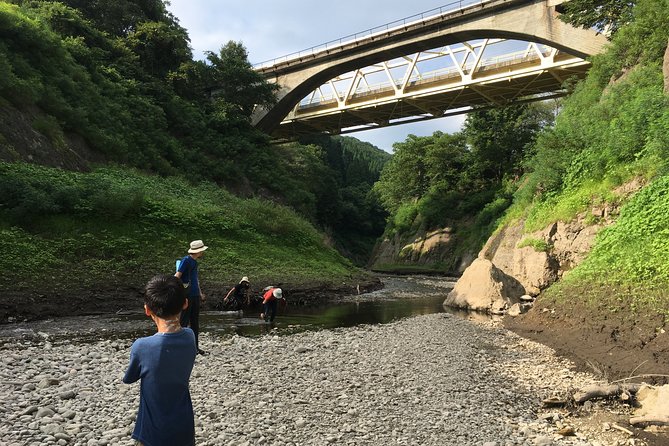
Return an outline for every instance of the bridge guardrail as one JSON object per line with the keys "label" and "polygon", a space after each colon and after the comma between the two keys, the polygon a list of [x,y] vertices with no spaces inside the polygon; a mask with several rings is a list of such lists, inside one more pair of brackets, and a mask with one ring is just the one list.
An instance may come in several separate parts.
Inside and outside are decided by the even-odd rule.
{"label": "bridge guardrail", "polygon": [[253,65],[256,70],[273,66],[279,63],[300,58],[306,56],[310,56],[326,50],[340,47],[379,34],[417,23],[423,20],[433,18],[442,15],[449,14],[470,6],[479,5],[483,5],[494,0],[459,0],[448,4],[382,25],[337,39],[283,56],[267,60]]}

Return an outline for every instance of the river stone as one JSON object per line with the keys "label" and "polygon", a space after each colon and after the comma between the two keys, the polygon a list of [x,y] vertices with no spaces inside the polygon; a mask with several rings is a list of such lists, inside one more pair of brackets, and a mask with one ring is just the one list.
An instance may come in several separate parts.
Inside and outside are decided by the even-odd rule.
{"label": "river stone", "polygon": [[53,410],[47,407],[43,407],[38,409],[36,415],[37,418],[50,417],[54,415],[55,413]]}
{"label": "river stone", "polygon": [[40,427],[40,431],[47,435],[54,435],[57,433],[61,433],[65,430],[64,429],[61,425],[55,423],[51,423]]}
{"label": "river stone", "polygon": [[67,400],[75,398],[76,395],[74,391],[70,390],[63,392],[58,396],[63,400]]}
{"label": "river stone", "polygon": [[22,417],[24,415],[31,415],[39,410],[37,406],[29,406],[22,412],[21,413]]}
{"label": "river stone", "polygon": [[52,378],[45,378],[41,380],[40,380],[36,387],[43,389],[52,386],[58,385],[59,383],[58,379]]}

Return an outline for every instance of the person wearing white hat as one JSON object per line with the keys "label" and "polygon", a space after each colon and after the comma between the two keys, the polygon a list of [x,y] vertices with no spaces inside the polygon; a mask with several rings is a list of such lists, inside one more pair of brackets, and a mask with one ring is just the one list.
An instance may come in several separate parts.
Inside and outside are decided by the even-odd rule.
{"label": "person wearing white hat", "polygon": [[178,270],[174,275],[179,278],[187,289],[188,303],[188,307],[182,312],[180,321],[182,327],[190,326],[195,335],[196,345],[199,354],[203,354],[207,353],[199,348],[199,320],[200,304],[206,300],[205,296],[200,287],[198,271],[198,259],[201,259],[208,246],[205,246],[202,240],[195,240],[190,243],[188,254],[182,259]]}
{"label": "person wearing white hat", "polygon": [[249,293],[250,283],[248,278],[249,277],[245,276],[241,278],[240,282],[230,289],[223,301],[224,308],[228,304],[229,298],[232,294],[233,298],[231,304],[231,308],[235,310],[240,310],[244,305],[248,306],[250,302],[250,297]]}
{"label": "person wearing white hat", "polygon": [[285,301],[282,295],[282,289],[278,287],[270,286],[271,287],[266,287],[263,296],[262,307],[263,311],[260,315],[260,318],[265,320],[267,322],[273,322],[275,318],[277,311],[278,301],[281,300],[285,303]]}

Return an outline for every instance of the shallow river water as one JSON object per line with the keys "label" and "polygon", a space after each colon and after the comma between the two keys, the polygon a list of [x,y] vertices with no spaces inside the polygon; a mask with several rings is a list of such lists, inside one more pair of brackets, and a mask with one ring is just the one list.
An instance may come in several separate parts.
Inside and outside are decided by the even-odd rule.
{"label": "shallow river water", "polygon": [[[200,331],[224,337],[234,335],[252,337],[270,333],[281,335],[304,331],[354,326],[361,324],[383,324],[411,316],[452,311],[443,307],[443,301],[455,282],[455,278],[427,276],[380,276],[385,286],[381,290],[341,299],[337,301],[314,307],[290,306],[290,292],[287,290],[288,305],[272,324],[263,322],[255,310],[241,312],[207,311],[201,313]],[[29,341],[38,338],[48,338],[50,342],[76,339],[83,342],[106,338],[133,338],[152,334],[155,330],[152,321],[143,314],[142,308],[120,314],[72,317],[4,325],[0,325],[0,344],[24,340]]]}

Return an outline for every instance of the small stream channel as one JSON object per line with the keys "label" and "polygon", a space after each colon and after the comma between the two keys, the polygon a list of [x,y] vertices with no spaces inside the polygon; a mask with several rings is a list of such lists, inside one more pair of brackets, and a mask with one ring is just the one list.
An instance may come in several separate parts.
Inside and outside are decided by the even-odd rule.
{"label": "small stream channel", "polygon": [[[380,276],[385,286],[381,290],[356,296],[352,296],[320,306],[313,307],[291,306],[289,292],[287,292],[288,306],[273,323],[264,323],[255,311],[234,312],[208,311],[201,313],[200,331],[224,337],[235,335],[245,336],[284,335],[309,330],[328,329],[366,324],[382,324],[408,317],[447,311],[465,317],[477,317],[465,312],[458,312],[443,307],[443,301],[457,279],[446,277],[424,276]],[[46,340],[53,343],[77,341],[82,342],[97,340],[103,338],[130,339],[155,333],[155,327],[150,319],[144,315],[140,307],[136,312],[120,314],[72,317],[14,324],[0,325],[0,344]]]}

